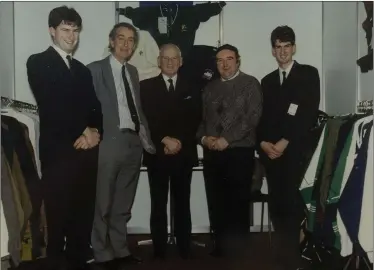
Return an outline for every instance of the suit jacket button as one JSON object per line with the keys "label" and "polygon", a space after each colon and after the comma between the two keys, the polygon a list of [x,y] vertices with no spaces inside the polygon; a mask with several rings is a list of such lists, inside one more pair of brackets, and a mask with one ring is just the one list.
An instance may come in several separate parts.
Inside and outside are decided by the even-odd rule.
{"label": "suit jacket button", "polygon": [[112,137],[112,139],[116,139],[116,137]]}

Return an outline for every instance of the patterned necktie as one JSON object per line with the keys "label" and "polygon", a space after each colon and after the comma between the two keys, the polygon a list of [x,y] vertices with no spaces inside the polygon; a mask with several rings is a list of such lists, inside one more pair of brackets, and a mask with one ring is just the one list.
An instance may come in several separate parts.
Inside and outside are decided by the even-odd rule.
{"label": "patterned necktie", "polygon": [[175,90],[173,83],[173,81],[170,77],[170,79],[168,79],[169,84],[170,83],[168,91],[170,92],[174,92]]}
{"label": "patterned necktie", "polygon": [[136,108],[131,91],[129,83],[126,76],[126,68],[124,64],[122,67],[122,76],[125,88],[126,96],[127,101],[129,110],[131,115],[131,118],[133,122],[135,125],[135,131],[138,132],[139,132],[140,124]]}
{"label": "patterned necktie", "polygon": [[71,69],[72,65],[72,57],[69,55],[67,55],[66,58],[68,61],[69,69]]}
{"label": "patterned necktie", "polygon": [[282,71],[283,78],[282,81],[282,85],[283,85],[286,79],[286,71]]}

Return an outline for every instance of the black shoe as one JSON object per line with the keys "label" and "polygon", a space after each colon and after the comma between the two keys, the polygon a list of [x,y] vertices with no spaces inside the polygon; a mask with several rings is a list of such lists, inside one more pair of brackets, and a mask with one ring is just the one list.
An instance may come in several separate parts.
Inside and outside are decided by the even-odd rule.
{"label": "black shoe", "polygon": [[142,259],[131,254],[132,255],[128,255],[128,256],[116,259],[117,262],[121,265],[137,264],[141,264],[143,261]]}

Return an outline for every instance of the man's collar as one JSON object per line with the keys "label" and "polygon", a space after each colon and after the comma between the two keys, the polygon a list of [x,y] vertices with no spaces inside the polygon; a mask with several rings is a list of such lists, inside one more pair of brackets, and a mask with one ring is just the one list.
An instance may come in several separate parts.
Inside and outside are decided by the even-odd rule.
{"label": "man's collar", "polygon": [[225,79],[221,77],[221,81],[227,81],[231,80],[235,78],[240,74],[240,70],[238,68],[238,71],[231,77],[227,79]]}
{"label": "man's collar", "polygon": [[55,44],[52,44],[52,46],[65,61],[67,55],[70,55],[73,59],[72,53],[69,54],[67,53]]}
{"label": "man's collar", "polygon": [[123,64],[116,59],[112,53],[109,57],[110,57],[110,62],[119,68],[123,68],[121,67],[124,66],[126,67],[126,62],[127,64],[126,60]]}
{"label": "man's collar", "polygon": [[282,69],[280,66],[279,69],[280,74],[284,71],[285,71],[287,75],[288,75],[293,66],[295,62],[293,59],[291,63],[286,69]]}
{"label": "man's collar", "polygon": [[161,73],[164,80],[167,81],[170,79],[172,79],[174,82],[177,78],[177,74],[173,75],[175,76],[170,77],[162,73]]}

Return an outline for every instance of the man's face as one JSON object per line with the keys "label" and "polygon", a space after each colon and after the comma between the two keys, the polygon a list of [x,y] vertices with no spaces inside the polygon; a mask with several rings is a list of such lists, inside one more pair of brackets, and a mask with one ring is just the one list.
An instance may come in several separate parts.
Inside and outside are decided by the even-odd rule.
{"label": "man's face", "polygon": [[110,41],[111,46],[113,49],[112,54],[113,52],[114,57],[121,62],[127,61],[131,56],[134,50],[135,46],[135,33],[130,29],[126,27],[119,27],[116,31],[116,33],[114,39]]}
{"label": "man's face", "polygon": [[64,51],[69,54],[73,52],[76,47],[77,44],[79,39],[80,29],[79,27],[73,24],[68,24],[63,21],[56,28],[50,27],[49,30],[50,33],[53,38],[54,44],[60,48]]}
{"label": "man's face", "polygon": [[182,64],[182,59],[180,53],[178,49],[172,46],[170,46],[161,51],[160,55],[158,58],[158,64],[163,74],[168,75],[166,76],[172,77],[177,73],[179,69]]}
{"label": "man's face", "polygon": [[272,53],[279,65],[286,65],[290,63],[291,63],[292,59],[293,56],[296,51],[296,45],[292,45],[291,42],[281,42],[278,40],[277,40],[274,47],[272,49]]}
{"label": "man's face", "polygon": [[217,67],[217,68],[220,74],[223,79],[229,79],[235,75],[239,68],[239,60],[236,56],[234,51],[228,50],[226,49],[221,51],[216,55]]}

